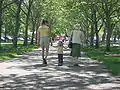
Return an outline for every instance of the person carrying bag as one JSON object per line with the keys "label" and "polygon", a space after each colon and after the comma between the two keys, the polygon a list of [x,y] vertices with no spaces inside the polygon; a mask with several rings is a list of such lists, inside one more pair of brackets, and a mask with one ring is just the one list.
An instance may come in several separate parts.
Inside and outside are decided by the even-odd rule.
{"label": "person carrying bag", "polygon": [[79,24],[77,24],[74,26],[74,30],[73,28],[71,36],[72,40],[71,38],[72,45],[71,52],[70,51],[70,56],[74,57],[72,58],[73,60],[73,66],[79,66],[79,60],[78,60],[80,56],[81,58],[81,54],[82,42],[83,42],[85,37],[84,38],[84,34],[81,27],[80,28]]}
{"label": "person carrying bag", "polygon": [[69,48],[72,48],[72,40],[73,32],[70,37],[70,39],[68,45]]}

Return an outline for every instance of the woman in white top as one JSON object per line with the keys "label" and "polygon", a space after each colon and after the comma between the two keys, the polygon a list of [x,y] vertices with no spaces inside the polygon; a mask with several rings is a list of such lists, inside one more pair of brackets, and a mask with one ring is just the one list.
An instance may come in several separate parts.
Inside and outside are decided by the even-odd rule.
{"label": "woman in white top", "polygon": [[82,56],[81,55],[81,46],[84,41],[84,34],[82,30],[81,32],[81,29],[77,26],[75,26],[73,31],[71,33],[72,45],[71,52],[71,56],[75,59],[74,64],[74,66],[78,66],[77,60],[78,62],[78,57]]}

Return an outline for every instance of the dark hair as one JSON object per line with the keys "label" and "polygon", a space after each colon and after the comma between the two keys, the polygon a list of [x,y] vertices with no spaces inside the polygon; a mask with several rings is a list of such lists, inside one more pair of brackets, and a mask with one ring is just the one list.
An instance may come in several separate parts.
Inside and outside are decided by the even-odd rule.
{"label": "dark hair", "polygon": [[59,46],[63,46],[63,41],[59,41],[58,44]]}

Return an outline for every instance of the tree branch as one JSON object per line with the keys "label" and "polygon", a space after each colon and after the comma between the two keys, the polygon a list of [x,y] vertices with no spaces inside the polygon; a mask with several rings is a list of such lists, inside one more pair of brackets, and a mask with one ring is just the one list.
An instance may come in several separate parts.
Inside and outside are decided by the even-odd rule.
{"label": "tree branch", "polygon": [[103,23],[102,23],[99,28],[98,31],[98,33],[101,29],[103,25]]}
{"label": "tree branch", "polygon": [[10,5],[14,3],[13,1],[3,7],[2,9],[4,9],[8,7]]}
{"label": "tree branch", "polygon": [[21,7],[22,12],[27,15],[27,14]]}

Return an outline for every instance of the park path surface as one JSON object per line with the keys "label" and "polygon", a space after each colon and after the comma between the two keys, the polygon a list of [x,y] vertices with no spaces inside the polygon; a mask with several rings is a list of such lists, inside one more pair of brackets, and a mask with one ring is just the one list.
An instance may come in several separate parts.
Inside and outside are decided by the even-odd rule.
{"label": "park path surface", "polygon": [[79,60],[79,65],[78,67],[72,66],[72,59],[69,55],[70,51],[68,50],[65,51],[64,60],[64,65],[62,66],[57,66],[58,61],[57,60],[56,48],[50,47],[50,54],[48,57],[48,64],[47,66],[43,66],[42,64],[41,53],[41,49],[39,48],[33,51],[27,53],[23,55],[16,56],[16,57],[9,61],[1,61],[0,64],[0,90],[120,90],[120,77],[118,76],[112,76],[108,71],[104,64],[94,60],[92,60],[89,58],[83,53],[82,52],[82,56]]}

